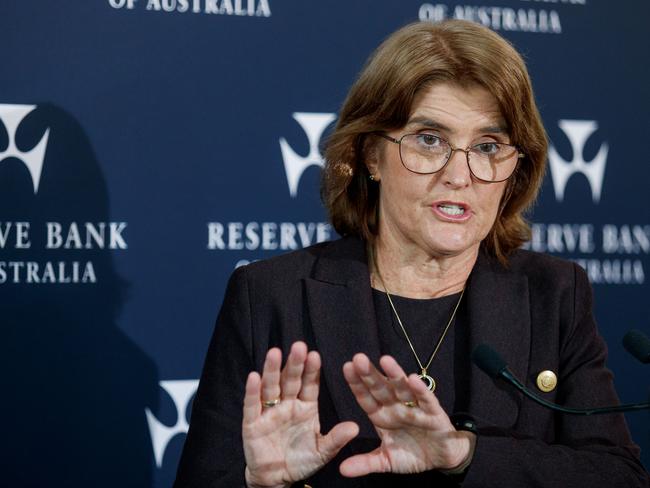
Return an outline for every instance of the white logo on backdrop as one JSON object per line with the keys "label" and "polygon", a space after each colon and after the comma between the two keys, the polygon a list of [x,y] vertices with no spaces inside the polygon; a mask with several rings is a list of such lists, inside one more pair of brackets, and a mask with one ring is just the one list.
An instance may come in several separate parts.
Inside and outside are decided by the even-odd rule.
{"label": "white logo on backdrop", "polygon": [[18,149],[15,143],[16,132],[23,119],[37,107],[34,105],[0,104],[0,118],[6,129],[8,136],[8,147],[4,152],[0,152],[0,162],[10,157],[14,157],[23,162],[27,168],[31,176],[35,195],[38,191],[44,160],[44,157],[49,136],[49,127],[45,132],[40,141],[29,151],[24,152]]}
{"label": "white logo on backdrop", "polygon": [[293,118],[298,122],[306,134],[309,144],[309,154],[305,157],[298,155],[291,147],[285,138],[280,139],[280,146],[291,197],[296,198],[299,181],[303,173],[309,166],[316,165],[322,167],[324,163],[319,147],[320,141],[324,131],[336,118],[336,114],[330,113],[309,113],[297,112],[292,114]]}
{"label": "white logo on backdrop", "polygon": [[170,396],[174,404],[177,415],[176,425],[168,426],[160,422],[148,408],[145,411],[150,431],[156,463],[158,467],[162,466],[164,453],[169,443],[174,436],[178,434],[186,434],[188,430],[189,426],[186,419],[186,414],[190,400],[197,390],[199,380],[170,380],[168,381],[160,381],[160,385]]}
{"label": "white logo on backdrop", "polygon": [[593,203],[599,203],[608,152],[608,143],[603,143],[595,157],[589,162],[584,160],[583,153],[586,142],[591,134],[597,130],[598,126],[597,121],[575,120],[560,120],[558,124],[569,140],[573,153],[573,160],[568,162],[560,156],[551,144],[549,151],[549,161],[554,189],[557,201],[562,202],[567,182],[574,173],[582,173],[587,179],[591,188]]}

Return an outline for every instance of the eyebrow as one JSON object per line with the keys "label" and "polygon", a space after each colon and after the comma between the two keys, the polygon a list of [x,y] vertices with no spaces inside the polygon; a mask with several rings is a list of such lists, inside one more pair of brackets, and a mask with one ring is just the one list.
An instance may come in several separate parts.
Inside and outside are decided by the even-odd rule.
{"label": "eyebrow", "polygon": [[[448,127],[434,120],[424,116],[418,116],[414,117],[407,122],[407,126],[415,125],[419,125],[423,126],[427,128],[439,130],[448,132],[453,133],[454,131]],[[484,127],[478,129],[478,132],[485,133],[508,133],[507,127],[503,125],[493,125]]]}

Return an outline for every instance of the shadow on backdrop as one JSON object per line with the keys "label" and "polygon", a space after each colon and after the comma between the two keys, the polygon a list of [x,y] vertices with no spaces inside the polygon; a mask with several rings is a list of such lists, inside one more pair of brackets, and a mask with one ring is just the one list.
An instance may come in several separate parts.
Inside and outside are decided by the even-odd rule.
{"label": "shadow on backdrop", "polygon": [[[19,151],[28,152],[49,132],[38,191],[34,191],[35,180],[20,154],[0,159],[0,237],[7,237],[0,251],[0,345],[3,385],[2,391],[3,447],[0,486],[97,487],[148,487],[152,485],[153,456],[145,414],[146,406],[156,411],[158,377],[155,365],[118,327],[116,321],[125,297],[127,285],[117,274],[112,263],[108,230],[102,247],[95,238],[87,247],[84,224],[110,221],[106,183],[85,133],[71,115],[52,105],[42,104],[22,118],[13,134],[9,123],[0,124],[0,153],[5,152],[14,138]],[[16,236],[16,222],[29,222],[29,249]],[[47,221],[61,225],[60,240],[53,230],[48,250]],[[80,238],[68,237],[72,222],[79,225]],[[87,265],[90,261],[96,280],[93,284]],[[81,242],[84,249],[74,249]],[[78,269],[75,283],[75,265]]]}

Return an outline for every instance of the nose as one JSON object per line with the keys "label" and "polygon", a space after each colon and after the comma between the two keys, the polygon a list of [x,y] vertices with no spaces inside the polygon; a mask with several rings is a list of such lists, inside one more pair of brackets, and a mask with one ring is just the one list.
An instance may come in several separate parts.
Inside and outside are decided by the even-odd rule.
{"label": "nose", "polygon": [[467,157],[467,153],[466,150],[454,148],[447,163],[443,169],[442,177],[445,185],[454,188],[462,188],[468,186],[471,182],[471,173]]}

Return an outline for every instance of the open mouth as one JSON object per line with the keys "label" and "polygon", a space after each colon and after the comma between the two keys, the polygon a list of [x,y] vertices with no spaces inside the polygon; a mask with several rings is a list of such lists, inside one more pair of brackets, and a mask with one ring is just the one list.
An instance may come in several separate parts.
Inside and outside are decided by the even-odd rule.
{"label": "open mouth", "polygon": [[437,207],[441,213],[454,217],[462,216],[465,212],[465,207],[455,204],[446,203],[442,203],[437,205]]}
{"label": "open mouth", "polygon": [[471,208],[468,204],[448,201],[439,201],[433,203],[433,209],[436,214],[444,220],[451,221],[464,222],[470,218],[472,214]]}

